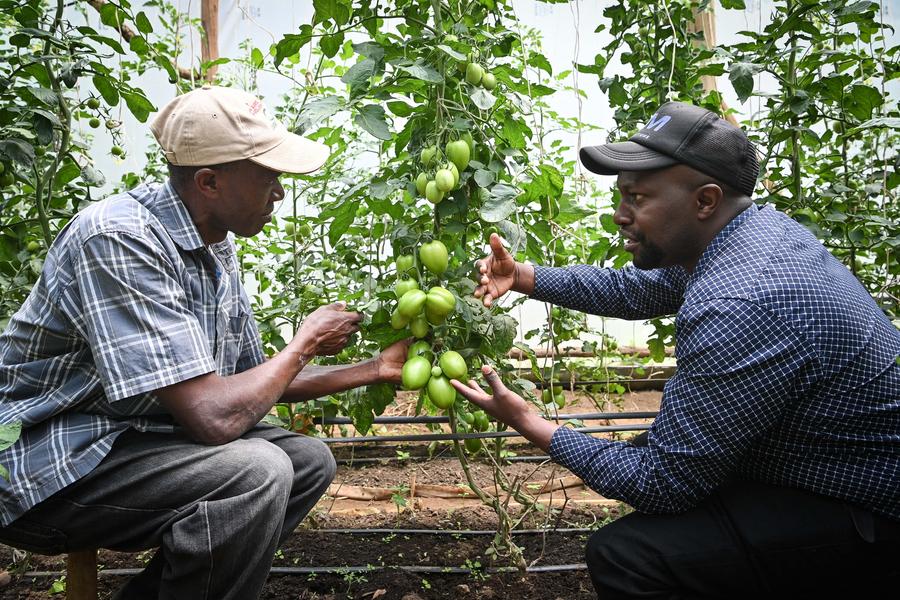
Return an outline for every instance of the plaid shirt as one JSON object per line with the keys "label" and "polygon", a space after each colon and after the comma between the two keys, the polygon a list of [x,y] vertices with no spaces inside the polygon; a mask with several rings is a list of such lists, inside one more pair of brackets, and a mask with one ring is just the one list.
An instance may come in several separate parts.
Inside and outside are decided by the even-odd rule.
{"label": "plaid shirt", "polygon": [[638,320],[676,312],[676,374],[665,387],[659,413],[650,429],[647,448],[593,438],[562,427],[551,439],[550,456],[580,476],[597,492],[627,502],[638,510],[651,513],[677,513],[694,506],[728,478],[735,477],[801,489],[844,500],[897,520],[900,514],[900,333],[846,268],[830,255],[808,230],[772,208],[751,206],[721,231],[708,246],[690,277],[679,267],[657,270],[626,268],[620,271],[582,266],[565,269],[537,268],[534,298],[592,313]]}
{"label": "plaid shirt", "polygon": [[0,523],[7,525],[31,507],[90,472],[109,451],[117,435],[129,427],[145,431],[173,431],[173,421],[153,395],[153,390],[214,371],[225,376],[251,368],[264,360],[259,334],[241,280],[231,239],[206,247],[186,208],[169,183],[161,186],[144,186],[99,202],[81,211],[59,235],[47,255],[40,278],[0,338],[0,423],[23,422],[22,438],[0,454],[0,462],[10,470],[10,482],[0,478]]}

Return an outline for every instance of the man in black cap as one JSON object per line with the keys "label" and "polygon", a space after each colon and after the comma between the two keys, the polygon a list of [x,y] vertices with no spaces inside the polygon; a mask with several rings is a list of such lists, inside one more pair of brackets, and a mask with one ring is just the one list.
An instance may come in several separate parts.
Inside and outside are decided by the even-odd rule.
{"label": "man in black cap", "polygon": [[587,545],[587,563],[594,586],[602,598],[765,598],[807,595],[818,597],[881,590],[900,579],[900,334],[856,279],[805,228],[768,206],[757,206],[750,200],[759,172],[755,149],[743,132],[705,109],[671,101],[660,108],[644,129],[625,142],[581,149],[584,166],[599,174],[616,174],[621,198],[614,217],[635,266],[617,270],[592,267],[544,268],[516,262],[494,234],[491,255],[478,262],[481,278],[475,293],[487,306],[510,290],[589,313],[636,320],[676,313],[678,371],[665,388],[658,415],[647,435],[628,443],[594,438],[545,421],[520,397],[507,389],[489,366],[483,369],[493,394],[489,395],[474,381],[453,384],[460,393],[531,440],[600,493],[627,502],[637,511],[598,530]]}

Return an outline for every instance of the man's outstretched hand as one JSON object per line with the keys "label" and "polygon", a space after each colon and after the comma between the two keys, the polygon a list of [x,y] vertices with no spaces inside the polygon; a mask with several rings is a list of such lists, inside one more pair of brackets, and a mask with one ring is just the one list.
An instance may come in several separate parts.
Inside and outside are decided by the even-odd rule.
{"label": "man's outstretched hand", "polygon": [[401,381],[401,377],[402,367],[407,358],[408,347],[412,341],[412,337],[396,342],[384,349],[375,359],[378,371],[378,381],[389,383],[400,385]]}
{"label": "man's outstretched hand", "polygon": [[467,385],[454,379],[450,381],[459,394],[498,420],[512,427],[533,443],[545,451],[549,449],[551,438],[558,426],[545,420],[533,411],[523,398],[506,387],[492,367],[486,365],[481,368],[485,379],[491,388],[493,394],[489,394],[473,379]]}
{"label": "man's outstretched hand", "polygon": [[517,279],[517,263],[503,245],[498,234],[492,233],[489,240],[492,253],[475,263],[479,273],[478,286],[473,293],[476,298],[481,298],[486,307],[490,307],[493,301],[499,298],[515,286]]}

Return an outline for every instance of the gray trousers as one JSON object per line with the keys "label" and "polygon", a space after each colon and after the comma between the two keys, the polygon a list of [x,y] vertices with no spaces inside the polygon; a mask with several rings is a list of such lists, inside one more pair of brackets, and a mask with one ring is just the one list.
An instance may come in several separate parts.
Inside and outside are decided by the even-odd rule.
{"label": "gray trousers", "polygon": [[109,454],[93,472],[42,502],[0,532],[0,540],[47,555],[94,546],[127,552],[159,547],[146,568],[116,593],[115,599],[245,600],[259,598],[278,545],[294,530],[326,490],[335,474],[335,461],[325,443],[269,425],[258,425],[238,440],[219,446],[204,446],[175,434],[142,433],[130,430],[120,435]]}

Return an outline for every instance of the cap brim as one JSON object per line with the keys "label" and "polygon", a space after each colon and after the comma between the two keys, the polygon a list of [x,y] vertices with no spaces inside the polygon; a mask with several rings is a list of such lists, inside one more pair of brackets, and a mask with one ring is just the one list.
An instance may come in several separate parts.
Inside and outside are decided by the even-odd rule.
{"label": "cap brim", "polygon": [[663,154],[631,141],[595,146],[582,147],[579,152],[580,160],[586,168],[595,173],[605,175],[614,175],[622,171],[640,171],[660,169],[676,165],[680,162],[667,155]]}
{"label": "cap brim", "polygon": [[265,152],[249,158],[249,160],[262,166],[278,172],[293,174],[301,174],[310,173],[317,170],[324,165],[330,154],[330,148],[325,145],[292,133],[288,133],[282,142]]}

